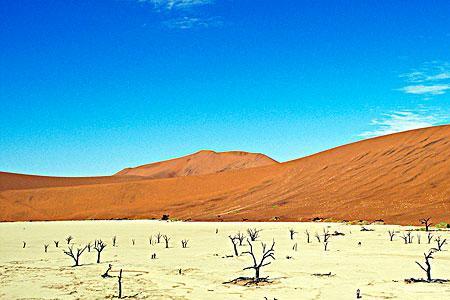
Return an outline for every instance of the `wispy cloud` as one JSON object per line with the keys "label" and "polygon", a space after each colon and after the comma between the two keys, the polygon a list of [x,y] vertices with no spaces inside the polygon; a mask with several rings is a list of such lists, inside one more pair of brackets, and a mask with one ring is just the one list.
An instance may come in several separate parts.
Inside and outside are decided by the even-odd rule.
{"label": "wispy cloud", "polygon": [[450,79],[450,72],[446,71],[445,71],[431,75],[425,73],[421,71],[412,71],[414,72],[406,73],[399,76],[405,78],[407,82],[414,83],[419,83],[437,81],[448,79]]}
{"label": "wispy cloud", "polygon": [[446,93],[446,91],[450,89],[450,64],[446,62],[440,62],[434,61],[423,64],[419,69],[415,69],[407,73],[401,74],[400,77],[404,79],[407,85],[399,89],[398,90],[408,94],[423,95],[428,96],[441,95]]}
{"label": "wispy cloud", "polygon": [[380,119],[372,119],[371,124],[375,129],[364,132],[358,135],[361,137],[367,138],[389,134],[408,130],[427,127],[441,124],[449,119],[439,110],[433,110],[422,108],[423,109],[411,110],[404,110],[394,111],[383,115]]}
{"label": "wispy cloud", "polygon": [[406,86],[400,89],[402,91],[408,94],[425,95],[438,95],[443,94],[447,91],[446,90],[450,89],[450,84],[439,84],[435,85],[414,85]]}
{"label": "wispy cloud", "polygon": [[199,8],[206,5],[213,4],[216,0],[137,0],[142,3],[150,3],[154,8],[156,12],[162,13],[165,17],[165,20],[161,23],[168,28],[173,29],[184,29],[201,28],[218,27],[224,24],[222,17],[216,16],[208,16],[205,12],[198,9]]}
{"label": "wispy cloud", "polygon": [[213,3],[215,1],[213,0],[139,0],[139,2],[144,2],[153,4],[156,8],[161,9],[171,10],[176,9],[182,9],[191,8],[196,6],[200,6]]}
{"label": "wispy cloud", "polygon": [[183,17],[170,19],[162,23],[169,28],[176,29],[184,29],[199,28],[218,27],[224,24],[222,18],[218,17],[203,18],[197,17],[191,17],[185,16]]}

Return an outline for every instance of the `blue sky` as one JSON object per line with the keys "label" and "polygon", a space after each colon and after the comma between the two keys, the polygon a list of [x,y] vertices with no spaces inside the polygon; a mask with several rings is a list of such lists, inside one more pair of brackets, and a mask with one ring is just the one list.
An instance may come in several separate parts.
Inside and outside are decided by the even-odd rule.
{"label": "blue sky", "polygon": [[449,123],[450,101],[450,1],[311,1],[167,0],[25,1],[0,1],[0,170],[23,173],[68,176],[112,174],[122,168],[180,156],[202,149],[262,152],[282,162],[365,138],[414,128]]}

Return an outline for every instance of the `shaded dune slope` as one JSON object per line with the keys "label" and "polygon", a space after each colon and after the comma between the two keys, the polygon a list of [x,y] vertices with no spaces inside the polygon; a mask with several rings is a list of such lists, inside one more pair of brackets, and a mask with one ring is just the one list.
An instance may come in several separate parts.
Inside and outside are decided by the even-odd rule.
{"label": "shaded dune slope", "polygon": [[438,126],[379,137],[339,147],[290,162],[215,174],[67,187],[42,188],[33,190],[10,190],[0,192],[0,219],[4,221],[33,220],[62,220],[67,219],[160,218],[163,213],[179,219],[210,221],[220,220],[229,221],[240,221],[244,220],[263,221],[278,219],[282,221],[305,221],[317,217],[344,220],[383,220],[390,223],[417,224],[420,217],[431,216],[435,222],[450,221],[450,126]]}
{"label": "shaded dune slope", "polygon": [[120,182],[135,180],[140,180],[140,177],[114,177],[110,176],[88,177],[57,177],[47,176],[29,175],[5,172],[0,172],[0,191],[10,190],[29,189],[56,187],[61,187],[85,185]]}

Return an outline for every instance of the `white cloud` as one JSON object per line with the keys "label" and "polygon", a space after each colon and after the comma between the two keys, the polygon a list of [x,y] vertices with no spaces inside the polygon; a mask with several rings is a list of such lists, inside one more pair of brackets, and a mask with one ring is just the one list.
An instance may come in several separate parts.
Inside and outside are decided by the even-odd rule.
{"label": "white cloud", "polygon": [[[448,110],[444,111],[443,108],[420,105],[415,109],[399,109],[383,114],[380,118],[372,119],[370,123],[373,129],[363,132],[358,136],[366,138],[384,135],[409,130],[433,126],[450,122],[450,115]],[[423,100],[431,100],[433,96],[445,94],[450,88],[450,63],[439,61],[432,61],[423,64],[420,68],[412,70],[411,72],[400,75],[404,79],[406,83],[404,87],[397,89],[409,95],[421,95]]]}
{"label": "white cloud", "polygon": [[400,75],[400,77],[405,78],[406,82],[413,83],[420,83],[438,81],[442,81],[450,78],[450,64],[446,62],[440,62],[435,61],[429,62],[423,64],[419,69],[415,69],[410,72]]}
{"label": "white cloud", "polygon": [[406,86],[400,89],[402,91],[408,94],[424,95],[425,94],[432,95],[436,95],[445,94],[446,90],[450,89],[450,84],[439,84],[435,85],[414,85]]}
{"label": "white cloud", "polygon": [[430,76],[428,76],[426,77],[426,81],[434,81],[439,80],[450,79],[450,72],[445,72]]}
{"label": "white cloud", "polygon": [[151,3],[158,9],[172,10],[177,9],[184,9],[191,8],[196,6],[200,6],[213,3],[215,1],[213,0],[139,0],[139,2],[144,2]]}
{"label": "white cloud", "polygon": [[438,110],[432,111],[428,109],[420,109],[416,110],[400,110],[385,114],[379,119],[373,119],[370,124],[377,128],[362,133],[358,136],[366,138],[384,135],[408,130],[433,126],[448,121],[448,118]]}
{"label": "white cloud", "polygon": [[183,29],[200,28],[219,27],[224,23],[221,17],[213,17],[206,15],[204,15],[205,11],[195,9],[195,8],[215,3],[215,0],[138,0],[139,2],[153,4],[155,11],[163,15],[165,20],[161,22],[165,26],[172,29]]}
{"label": "white cloud", "polygon": [[217,17],[204,18],[196,17],[189,17],[185,16],[185,17],[171,19],[164,22],[164,25],[168,27],[168,28],[177,29],[183,29],[200,28],[217,27],[222,25],[223,23],[222,19]]}

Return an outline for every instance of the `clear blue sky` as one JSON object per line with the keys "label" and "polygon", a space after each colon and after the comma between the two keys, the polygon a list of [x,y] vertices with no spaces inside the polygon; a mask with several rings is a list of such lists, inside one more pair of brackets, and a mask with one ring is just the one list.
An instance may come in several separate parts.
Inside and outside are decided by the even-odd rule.
{"label": "clear blue sky", "polygon": [[412,128],[448,123],[450,106],[450,1],[321,1],[157,0],[27,1],[0,1],[0,171],[68,176],[112,174],[122,168],[180,156],[202,149],[262,152],[280,161],[289,160],[364,138]]}

